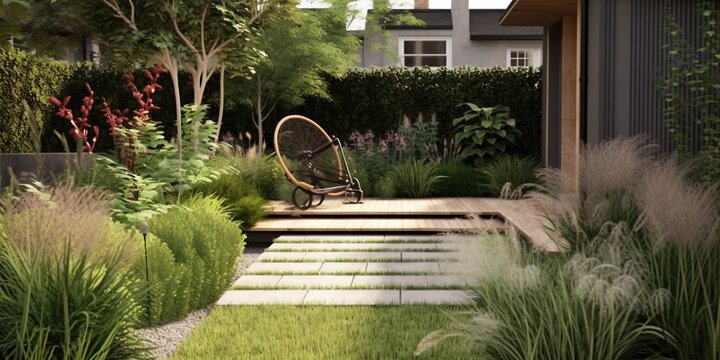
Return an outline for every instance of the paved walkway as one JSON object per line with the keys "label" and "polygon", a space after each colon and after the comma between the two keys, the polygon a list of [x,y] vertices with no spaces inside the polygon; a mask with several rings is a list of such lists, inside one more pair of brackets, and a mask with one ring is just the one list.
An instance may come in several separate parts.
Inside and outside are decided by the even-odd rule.
{"label": "paved walkway", "polygon": [[471,298],[465,290],[467,282],[463,272],[464,267],[459,250],[459,243],[464,237],[457,235],[405,235],[393,236],[371,235],[285,235],[278,238],[218,301],[218,305],[303,304],[347,305],[430,304],[462,304],[470,302]]}

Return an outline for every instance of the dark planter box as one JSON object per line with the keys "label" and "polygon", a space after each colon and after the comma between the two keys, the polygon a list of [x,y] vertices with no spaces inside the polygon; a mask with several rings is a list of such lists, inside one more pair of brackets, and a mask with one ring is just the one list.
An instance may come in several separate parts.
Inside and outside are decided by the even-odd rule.
{"label": "dark planter box", "polygon": [[[62,175],[69,166],[74,166],[77,155],[76,153],[43,153],[39,154],[39,167],[37,154],[31,153],[0,153],[0,186],[7,186],[10,182],[10,169],[20,181],[27,181],[31,179],[36,179],[46,184],[51,183],[58,177]],[[82,154],[81,159],[81,166],[85,167],[89,165],[93,155],[89,154]],[[39,171],[39,175],[34,173]]]}

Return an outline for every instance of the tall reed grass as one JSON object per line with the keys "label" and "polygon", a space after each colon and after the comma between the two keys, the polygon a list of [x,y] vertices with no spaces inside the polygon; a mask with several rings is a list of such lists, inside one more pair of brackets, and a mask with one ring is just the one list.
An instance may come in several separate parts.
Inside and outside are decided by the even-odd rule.
{"label": "tall reed grass", "polygon": [[[532,194],[533,202],[543,210],[553,227],[550,231],[558,242],[567,244],[566,253],[550,256],[518,250],[511,242],[498,238],[489,246],[476,241],[469,246],[485,246],[466,254],[475,254],[474,262],[496,266],[499,270],[477,278],[476,321],[460,326],[455,333],[431,333],[418,347],[419,352],[448,337],[463,337],[484,348],[491,357],[504,359],[537,358],[560,359],[632,359],[637,358],[720,359],[720,249],[718,193],[714,187],[689,182],[688,171],[673,158],[657,159],[652,147],[641,138],[615,139],[607,143],[583,149],[581,153],[581,171],[578,184],[568,183],[563,173],[553,170],[542,171],[546,186],[544,192]],[[537,270],[536,281],[510,281],[507,277],[525,273],[530,267]],[[511,265],[495,265],[494,261],[505,261]]]}
{"label": "tall reed grass", "polygon": [[127,253],[124,249],[132,234],[126,232],[122,226],[113,224],[110,218],[107,197],[90,189],[76,189],[68,186],[25,194],[4,204],[3,222],[6,231],[0,233],[0,334],[0,354],[7,359],[129,359],[146,358],[146,346],[134,335],[133,327],[137,325],[142,308],[138,301],[145,291],[140,283],[127,277]]}

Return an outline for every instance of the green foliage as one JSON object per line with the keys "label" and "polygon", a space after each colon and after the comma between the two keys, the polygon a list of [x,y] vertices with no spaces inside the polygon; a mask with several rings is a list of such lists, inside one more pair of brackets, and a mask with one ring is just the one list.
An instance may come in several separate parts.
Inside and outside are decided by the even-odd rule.
{"label": "green foliage", "polygon": [[487,107],[481,108],[472,103],[464,103],[469,109],[460,117],[453,120],[453,126],[458,127],[454,139],[462,149],[460,156],[464,159],[471,159],[476,165],[484,160],[497,154],[504,154],[510,146],[515,144],[516,138],[520,133],[516,128],[516,121],[509,114],[509,108],[503,106]]}
{"label": "green foliage", "polygon": [[406,155],[416,159],[427,158],[433,160],[438,157],[438,150],[437,145],[439,140],[438,135],[438,123],[434,121],[429,122],[416,122],[408,126],[402,126],[397,133],[403,138],[405,146],[403,150]]}
{"label": "green foliage", "polygon": [[108,172],[112,173],[121,182],[116,190],[118,195],[114,203],[114,215],[116,220],[132,227],[156,214],[166,212],[169,206],[162,203],[163,196],[167,193],[181,194],[200,184],[207,183],[217,176],[219,172],[205,166],[213,151],[219,147],[214,142],[214,135],[217,130],[215,123],[204,119],[206,105],[188,105],[183,108],[184,113],[182,146],[185,150],[180,154],[174,144],[164,139],[162,127],[145,117],[136,117],[134,127],[124,127],[120,126],[114,129],[118,135],[118,144],[127,153],[120,164],[110,158],[98,157]]}
{"label": "green foliage", "polygon": [[239,221],[244,229],[250,229],[260,220],[265,217],[266,213],[265,206],[267,202],[262,196],[252,194],[252,195],[244,196],[228,204],[227,205],[228,209],[233,215],[233,219]]}
{"label": "green foliage", "polygon": [[129,359],[144,358],[144,345],[135,335],[133,330],[142,309],[136,299],[141,293],[138,281],[127,281],[117,256],[108,261],[92,262],[88,253],[71,257],[71,240],[67,241],[62,254],[45,257],[41,248],[33,254],[25,254],[18,252],[0,239],[0,278],[4,279],[0,285],[0,315],[3,325],[0,329],[0,352],[7,359],[36,359],[59,358],[86,359]]}
{"label": "green foliage", "polygon": [[197,193],[216,196],[221,199],[234,220],[239,221],[244,229],[248,229],[265,216],[266,212],[264,208],[267,199],[274,199],[278,197],[281,185],[286,182],[283,178],[283,174],[274,158],[270,156],[252,159],[236,155],[229,154],[225,156],[219,156],[211,162],[210,166],[221,172],[219,176],[208,183],[200,186],[196,189]]}
{"label": "green foliage", "polygon": [[[260,147],[264,146],[264,138],[263,124],[279,101],[287,105],[297,105],[302,103],[305,97],[312,96],[328,98],[326,80],[320,75],[339,76],[348,68],[356,63],[358,38],[346,30],[346,23],[352,11],[348,0],[334,0],[329,2],[331,6],[321,11],[296,11],[291,19],[275,22],[259,37],[257,46],[267,54],[257,65],[251,82],[244,82],[244,88],[240,89],[242,98],[247,99],[246,103],[252,110],[254,124],[257,129],[257,141]],[[246,70],[233,66],[229,68],[236,73],[245,74]]]}
{"label": "green foliage", "polygon": [[419,198],[428,197],[434,193],[438,185],[445,177],[439,174],[438,165],[422,160],[413,159],[407,161],[396,167],[387,175],[390,183],[395,194],[400,197]]}
{"label": "green foliage", "polygon": [[[535,68],[509,69],[494,68],[486,69],[463,67],[432,69],[413,67],[387,67],[388,68],[352,69],[340,78],[328,77],[328,93],[331,100],[313,97],[306,99],[305,104],[298,107],[286,107],[282,112],[304,114],[321,124],[328,133],[346,140],[352,131],[372,130],[376,135],[396,130],[400,126],[404,115],[415,120],[421,112],[426,120],[435,114],[438,124],[438,138],[442,141],[452,138],[454,134],[453,119],[457,117],[457,104],[482,100],[482,104],[504,104],[510,108],[517,123],[516,127],[523,135],[511,151],[526,156],[540,156],[542,99],[542,71]],[[270,129],[276,124],[270,123],[266,129]]]}
{"label": "green foliage", "polygon": [[537,172],[539,168],[539,163],[533,158],[521,158],[517,156],[504,156],[498,157],[490,162],[481,166],[480,170],[479,183],[481,189],[491,196],[500,197],[505,194],[502,193],[519,189],[521,195],[529,189],[522,190],[528,185],[538,184],[539,180],[537,176]]}
{"label": "green foliage", "polygon": [[[664,94],[664,117],[666,126],[674,142],[676,150],[686,158],[697,153],[701,160],[700,176],[704,181],[720,183],[720,8],[716,2],[703,1],[697,7],[697,14],[701,21],[699,32],[703,40],[695,47],[686,39],[686,35],[672,10],[671,3],[667,1],[665,17],[665,31],[668,43],[664,46],[668,60],[661,88]],[[702,144],[692,139],[696,131],[702,131]]]}
{"label": "green foliage", "polygon": [[442,197],[471,197],[484,195],[478,185],[478,179],[479,175],[477,169],[458,163],[442,163],[438,165],[438,174],[445,177],[437,185],[435,191],[435,195]]}
{"label": "green foliage", "polygon": [[3,233],[0,238],[0,315],[3,325],[0,329],[0,352],[7,358],[36,358],[121,359],[143,357],[143,345],[135,336],[132,329],[137,323],[141,308],[137,300],[144,293],[138,282],[127,279],[126,262],[135,254],[129,241],[137,240],[136,233],[127,232],[123,227],[111,221],[107,195],[88,188],[74,188],[70,186],[49,188],[33,184],[3,205]]}
{"label": "green foliage", "polygon": [[34,56],[20,50],[9,48],[0,48],[0,90],[3,94],[0,106],[0,152],[32,152],[34,148],[31,127],[25,116],[22,100],[26,100],[38,122],[40,131],[47,129],[47,125],[53,116],[52,107],[47,99],[61,91],[68,80],[73,74],[72,66],[62,62],[43,57]]}
{"label": "green foliage", "polygon": [[[235,272],[236,264],[243,249],[245,237],[236,223],[232,221],[221,201],[214,197],[205,197],[195,196],[168,211],[152,218],[149,224],[151,234],[160,241],[149,243],[149,265],[151,277],[150,292],[151,315],[149,322],[160,323],[179,318],[188,312],[210,304],[226,289]],[[144,263],[142,258],[138,258],[134,268],[138,277],[144,279]],[[175,296],[167,295],[170,290]]]}

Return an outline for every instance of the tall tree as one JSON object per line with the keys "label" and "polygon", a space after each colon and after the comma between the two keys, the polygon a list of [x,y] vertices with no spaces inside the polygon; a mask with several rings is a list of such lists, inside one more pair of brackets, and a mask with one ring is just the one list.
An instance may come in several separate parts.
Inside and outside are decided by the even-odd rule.
{"label": "tall tree", "polygon": [[[264,143],[263,125],[278,103],[293,105],[301,104],[306,96],[327,96],[327,87],[322,75],[340,76],[348,67],[355,65],[359,39],[346,30],[346,25],[349,18],[355,15],[347,0],[332,0],[330,8],[299,10],[293,21],[278,22],[262,32],[257,46],[265,51],[266,55],[257,65],[250,81],[245,84],[243,97],[252,111],[253,122],[257,130],[257,143],[262,150]],[[234,75],[244,74],[243,69],[231,68]]]}
{"label": "tall tree", "polygon": [[[349,24],[361,17],[355,1],[349,0],[325,0],[326,8],[298,10],[291,21],[277,22],[262,31],[257,47],[263,49],[267,54],[257,66],[249,83],[245,84],[243,98],[252,111],[253,123],[257,130],[257,143],[260,150],[264,145],[263,125],[278,104],[299,105],[308,96],[328,97],[325,76],[340,76],[350,67],[357,65],[358,48],[361,43],[360,38],[348,31]],[[384,36],[388,35],[382,28],[383,23],[422,25],[421,21],[406,13],[392,14],[389,0],[373,0],[374,11],[367,18],[366,28]],[[242,70],[232,67],[232,73],[237,76],[245,74]]]}
{"label": "tall tree", "polygon": [[296,0],[89,0],[56,0],[55,5],[64,9],[64,15],[75,19],[101,43],[104,55],[118,63],[137,66],[149,62],[159,63],[167,69],[172,79],[176,104],[176,138],[181,149],[182,128],[179,72],[183,70],[190,74],[193,88],[193,104],[202,104],[208,81],[219,71],[223,80],[226,63],[232,60],[240,71],[246,71],[262,58],[263,53],[255,47],[255,38],[262,33],[263,28],[284,17],[287,12],[295,8]]}

